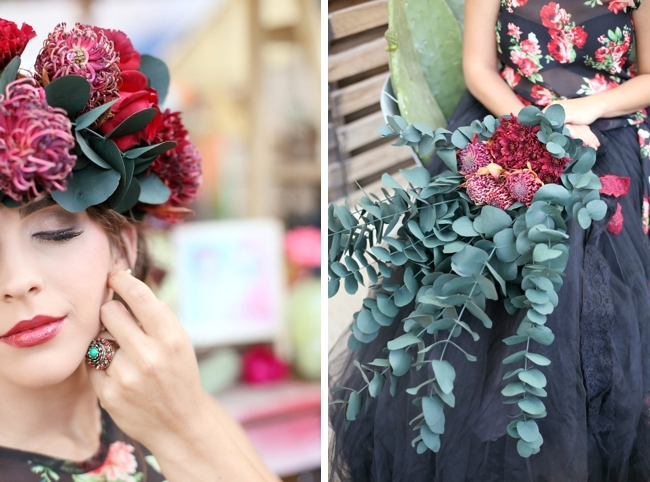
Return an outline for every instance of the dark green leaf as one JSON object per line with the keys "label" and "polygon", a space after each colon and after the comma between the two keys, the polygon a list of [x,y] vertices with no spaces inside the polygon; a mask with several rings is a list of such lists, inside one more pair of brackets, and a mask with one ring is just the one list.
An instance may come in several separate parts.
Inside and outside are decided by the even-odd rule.
{"label": "dark green leaf", "polygon": [[177,144],[174,142],[169,141],[143,147],[131,149],[125,152],[124,155],[125,158],[134,159],[144,156],[149,157],[155,157],[176,147]]}
{"label": "dark green leaf", "polygon": [[69,117],[73,117],[87,105],[90,96],[91,86],[89,82],[83,77],[76,75],[65,75],[54,80],[48,84],[45,88],[47,102],[49,106],[63,108]]}
{"label": "dark green leaf", "polygon": [[107,139],[120,137],[138,132],[145,128],[154,118],[158,112],[155,108],[148,108],[139,111],[133,114],[123,121],[105,136]]}
{"label": "dark green leaf", "polygon": [[5,96],[6,92],[6,88],[8,84],[12,82],[16,79],[21,62],[21,58],[17,56],[12,59],[2,71],[2,74],[0,74],[0,95]]}
{"label": "dark green leaf", "polygon": [[74,172],[71,179],[69,179],[66,191],[54,191],[52,194],[53,199],[66,210],[70,212],[80,212],[91,206],[99,204],[107,200],[113,193],[119,184],[120,174],[113,169],[105,170],[100,168],[90,163],[86,168],[79,171]]}
{"label": "dark green leaf", "polygon": [[138,200],[143,203],[150,204],[161,204],[167,202],[171,194],[171,192],[167,186],[154,174],[150,174],[149,176],[144,177],[139,177],[138,179],[141,189],[140,195]]}
{"label": "dark green leaf", "polygon": [[159,105],[163,105],[167,95],[170,79],[169,70],[163,61],[150,55],[141,55],[141,62],[139,70],[148,78],[149,86],[153,88],[157,91],[159,100]]}
{"label": "dark green leaf", "polygon": [[119,99],[115,99],[91,110],[77,117],[76,122],[75,130],[80,131],[89,127],[103,114],[113,106]]}
{"label": "dark green leaf", "polygon": [[119,203],[112,208],[119,213],[123,213],[133,208],[137,203],[139,197],[141,193],[141,188],[140,184],[137,179],[132,179],[132,180],[126,192]]}
{"label": "dark green leaf", "polygon": [[83,153],[87,158],[98,166],[106,169],[110,169],[111,167],[100,155],[91,148],[87,141],[83,136],[82,133],[77,131],[75,134],[78,146],[79,146]]}

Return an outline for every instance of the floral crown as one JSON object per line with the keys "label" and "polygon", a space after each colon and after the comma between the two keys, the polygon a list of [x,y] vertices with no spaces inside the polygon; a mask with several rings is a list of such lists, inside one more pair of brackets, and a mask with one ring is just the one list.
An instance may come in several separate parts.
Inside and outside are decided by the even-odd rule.
{"label": "floral crown", "polygon": [[104,29],[78,23],[68,31],[62,22],[47,37],[37,57],[32,74],[18,69],[27,43],[37,35],[29,25],[23,24],[21,28],[11,21],[0,19],[0,199],[5,206],[14,207],[24,204],[43,194],[49,194],[62,207],[71,212],[79,212],[91,206],[103,204],[116,211],[137,219],[148,212],[169,222],[175,222],[191,211],[184,206],[195,198],[201,181],[200,157],[181,121],[180,113],[159,109],[168,91],[169,73],[165,63],[154,57],[138,53],[127,36],[121,31]]}

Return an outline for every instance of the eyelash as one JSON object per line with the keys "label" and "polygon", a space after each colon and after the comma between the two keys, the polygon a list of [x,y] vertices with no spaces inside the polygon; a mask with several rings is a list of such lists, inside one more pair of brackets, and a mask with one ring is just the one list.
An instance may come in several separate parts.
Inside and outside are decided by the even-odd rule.
{"label": "eyelash", "polygon": [[70,228],[56,231],[40,232],[33,235],[41,241],[46,241],[63,242],[68,241],[82,234],[83,230],[76,231]]}

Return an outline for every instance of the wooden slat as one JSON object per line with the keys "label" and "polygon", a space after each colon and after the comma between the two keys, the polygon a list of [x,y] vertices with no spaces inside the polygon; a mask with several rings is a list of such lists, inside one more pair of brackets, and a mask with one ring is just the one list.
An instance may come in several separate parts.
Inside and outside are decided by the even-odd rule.
{"label": "wooden slat", "polygon": [[382,37],[330,56],[328,58],[328,81],[332,82],[379,67],[388,63],[388,54],[385,49],[386,45],[386,40]]}
{"label": "wooden slat", "polygon": [[360,181],[372,175],[389,171],[391,167],[408,160],[413,160],[414,167],[415,165],[411,152],[407,147],[396,147],[388,143],[362,153],[349,159],[346,163],[347,169],[347,177],[349,182]]}
{"label": "wooden slat", "polygon": [[331,94],[331,100],[334,105],[334,112],[339,116],[344,116],[379,102],[381,89],[387,77],[388,73],[382,73],[369,78],[336,91]]}
{"label": "wooden slat", "polygon": [[321,172],[320,163],[318,163],[311,161],[282,163],[275,169],[275,174],[281,183],[287,185],[303,185],[308,184],[315,185],[319,185],[321,181]]}
{"label": "wooden slat", "polygon": [[367,116],[340,127],[337,132],[339,148],[340,152],[349,152],[381,138],[377,128],[385,123],[381,111],[377,111]]}
{"label": "wooden slat", "polygon": [[366,3],[343,9],[329,14],[328,19],[328,37],[329,41],[337,39],[380,26],[388,24],[388,9],[387,0],[373,0]]}

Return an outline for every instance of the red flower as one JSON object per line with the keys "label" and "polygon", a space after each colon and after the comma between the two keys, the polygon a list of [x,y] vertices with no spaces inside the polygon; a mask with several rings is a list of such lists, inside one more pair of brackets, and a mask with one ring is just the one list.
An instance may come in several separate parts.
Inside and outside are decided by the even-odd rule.
{"label": "red flower", "polygon": [[[150,167],[150,171],[155,173],[171,191],[170,200],[162,207],[176,208],[188,203],[197,197],[202,178],[200,154],[189,139],[188,134],[181,121],[179,112],[173,112],[167,110],[162,114],[159,127],[154,139],[155,143],[170,141],[178,143],[175,148],[159,156]],[[159,211],[168,222],[175,222],[179,218],[173,210],[167,215]]]}
{"label": "red flower", "polygon": [[521,79],[521,77],[513,68],[509,66],[505,66],[500,73],[501,76],[512,89],[517,86]]}
{"label": "red flower", "polygon": [[86,474],[90,475],[103,476],[101,480],[132,482],[136,480],[135,476],[137,468],[137,460],[133,454],[134,447],[121,441],[116,441],[109,446],[108,453],[104,462],[101,466],[94,470]]}
{"label": "red flower", "polygon": [[571,54],[573,51],[572,45],[569,39],[568,39],[563,35],[558,36],[553,36],[547,45],[548,50],[550,55],[556,60],[561,63],[568,63],[572,61]]}
{"label": "red flower", "polygon": [[130,70],[136,70],[140,67],[141,57],[138,51],[136,51],[129,37],[123,32],[119,30],[107,29],[102,29],[98,27],[92,27],[98,34],[101,30],[109,40],[113,42],[115,50],[118,52],[120,60],[119,67],[121,71]]}
{"label": "red flower", "polygon": [[54,79],[67,75],[78,75],[87,79],[91,85],[91,93],[88,105],[81,111],[84,112],[119,97],[119,86],[122,81],[122,76],[118,65],[119,57],[112,44],[102,32],[96,33],[91,26],[78,23],[67,32],[65,23],[60,23],[48,36],[36,59],[34,77],[43,87]]}
{"label": "red flower", "polygon": [[560,29],[565,25],[570,23],[570,19],[565,9],[560,8],[559,4],[551,1],[549,4],[542,7],[540,11],[540,15],[543,25],[548,28],[553,28]]}
{"label": "red flower", "polygon": [[535,55],[536,54],[541,54],[541,51],[538,43],[539,42],[528,39],[527,40],[523,40],[520,44],[521,49],[525,52],[531,54]]}
{"label": "red flower", "polygon": [[528,57],[525,57],[520,60],[518,64],[519,69],[524,76],[530,77],[537,73],[539,69],[534,60]]}
{"label": "red flower", "polygon": [[[544,148],[542,143],[537,139],[538,126],[530,127],[521,125],[513,115],[510,119],[505,118],[501,120],[500,124],[495,131],[489,143],[489,148],[496,163],[507,169],[523,169],[531,159],[531,150],[537,149],[540,150]],[[538,155],[535,157],[542,157]]]}
{"label": "red flower", "polygon": [[459,163],[458,169],[460,173],[465,175],[474,173],[480,168],[488,165],[492,160],[489,151],[484,143],[480,143],[472,142],[460,152],[458,157]]}
{"label": "red flower", "polygon": [[624,10],[628,7],[634,7],[635,5],[634,0],[609,0],[608,9],[616,14],[620,11]]}
{"label": "red flower", "polygon": [[616,235],[620,234],[622,231],[624,218],[622,214],[622,207],[620,203],[617,203],[616,211],[610,220],[606,228],[608,232],[610,232]]}
{"label": "red flower", "polygon": [[506,182],[506,187],[511,197],[518,201],[530,206],[535,193],[543,184],[531,170],[522,170],[520,171],[515,171],[507,175]]}
{"label": "red flower", "polygon": [[518,26],[512,23],[508,23],[508,30],[507,35],[512,36],[517,39],[520,39],[522,32]]}
{"label": "red flower", "polygon": [[28,41],[37,36],[32,27],[27,24],[23,23],[20,29],[14,22],[0,18],[0,70],[4,69],[14,57],[19,56],[23,53]]}
{"label": "red flower", "polygon": [[616,197],[625,196],[628,192],[630,184],[630,177],[623,177],[610,174],[606,174],[608,175],[599,176],[603,187],[599,190],[600,194],[609,195]]}
{"label": "red flower", "polygon": [[571,29],[570,37],[573,44],[577,47],[581,49],[584,45],[586,41],[588,35],[583,28],[579,26],[576,26]]}
{"label": "red flower", "polygon": [[276,357],[272,350],[265,346],[254,346],[246,350],[242,356],[243,374],[243,379],[248,383],[253,384],[266,383],[286,378],[289,372],[289,364]]}
{"label": "red flower", "polygon": [[6,96],[0,95],[0,191],[16,201],[35,198],[44,192],[66,189],[68,177],[76,161],[74,153],[75,140],[71,133],[71,123],[62,109],[50,107],[47,103],[44,89],[35,85],[34,80],[25,78],[10,82],[6,89]]}
{"label": "red flower", "polygon": [[[120,91],[120,99],[110,108],[113,116],[100,127],[99,132],[106,135],[130,116],[147,108],[158,108],[158,95],[154,89],[147,87],[148,83],[146,75],[134,70],[122,72],[123,81]],[[148,144],[152,142],[160,124],[160,113],[158,112],[153,120],[149,122],[145,128],[138,132],[113,139],[121,150],[125,151],[144,142]]]}
{"label": "red flower", "polygon": [[543,106],[549,105],[553,100],[552,92],[548,89],[536,83],[532,88],[531,92],[531,96],[537,100],[536,105]]}
{"label": "red flower", "polygon": [[530,101],[519,94],[516,94],[517,98],[525,105],[523,106],[527,106],[532,104]]}
{"label": "red flower", "polygon": [[592,79],[588,79],[588,87],[595,93],[603,92],[614,88],[618,87],[619,83],[612,81],[608,81],[604,75],[597,73]]}

